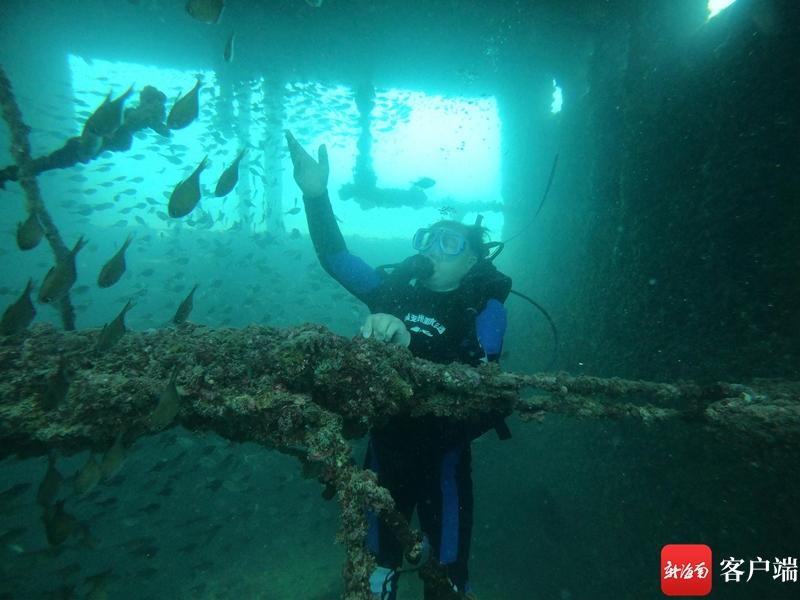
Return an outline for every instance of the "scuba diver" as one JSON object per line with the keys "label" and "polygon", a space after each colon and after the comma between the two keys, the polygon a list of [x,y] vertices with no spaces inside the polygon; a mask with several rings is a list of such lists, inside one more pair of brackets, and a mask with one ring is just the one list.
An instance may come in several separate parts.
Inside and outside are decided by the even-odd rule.
{"label": "scuba diver", "polygon": [[[322,268],[371,310],[360,330],[363,337],[407,347],[414,356],[440,363],[456,361],[474,366],[499,359],[506,327],[505,301],[511,289],[511,280],[494,267],[485,228],[477,221],[473,226],[446,219],[416,231],[411,245],[418,252],[393,268],[373,269],[361,259],[349,253],[333,213],[327,190],[329,167],[325,145],[320,146],[317,161],[286,130],[286,137],[294,169],[294,178],[302,192],[311,239]],[[459,422],[440,417],[396,417],[371,431],[364,467],[376,472],[379,484],[389,490],[399,510],[409,521],[415,508],[432,560],[437,560],[446,572],[455,598],[476,598],[470,591],[468,566],[473,518],[473,490],[471,474],[471,441],[494,427],[502,439],[511,436],[500,413],[478,422]],[[402,546],[376,517],[370,513],[367,543],[378,564],[369,581],[375,600],[395,600],[403,558]],[[435,593],[426,586],[425,599],[433,598]]]}

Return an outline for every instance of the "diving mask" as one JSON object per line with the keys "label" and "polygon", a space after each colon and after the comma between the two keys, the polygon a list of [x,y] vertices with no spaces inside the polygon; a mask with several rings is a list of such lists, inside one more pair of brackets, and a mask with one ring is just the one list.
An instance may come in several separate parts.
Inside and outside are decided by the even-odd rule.
{"label": "diving mask", "polygon": [[438,247],[444,255],[451,256],[456,256],[462,253],[466,245],[466,239],[461,233],[445,228],[421,228],[415,234],[412,240],[412,245],[414,249],[420,252],[427,252],[433,248]]}

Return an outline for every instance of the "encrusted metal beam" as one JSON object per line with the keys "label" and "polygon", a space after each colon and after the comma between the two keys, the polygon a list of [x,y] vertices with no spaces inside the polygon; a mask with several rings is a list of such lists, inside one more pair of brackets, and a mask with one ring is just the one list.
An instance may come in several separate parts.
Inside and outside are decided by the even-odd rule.
{"label": "encrusted metal beam", "polygon": [[[64,332],[43,323],[14,336],[0,337],[0,456],[108,450],[121,433],[124,442],[178,424],[195,431],[211,430],[231,440],[256,442],[299,458],[317,473],[329,497],[335,492],[343,510],[339,538],[346,550],[346,599],[368,600],[368,579],[375,561],[362,544],[366,531],[365,506],[388,522],[412,559],[421,553],[421,537],[397,511],[389,493],[378,485],[373,473],[355,467],[346,438],[361,437],[372,427],[400,414],[447,417],[463,425],[466,432],[480,432],[491,427],[498,417],[517,411],[524,420],[537,420],[554,411],[584,418],[637,418],[647,423],[680,418],[718,427],[725,434],[797,443],[800,420],[799,384],[769,381],[753,386],[720,383],[707,386],[658,383],[554,374],[520,375],[501,371],[495,364],[474,368],[454,363],[446,366],[414,358],[406,349],[359,338],[345,339],[316,324],[287,329],[251,326],[243,329],[217,329],[187,324],[172,328],[127,333],[108,350],[98,350],[99,330]],[[421,571],[431,587],[444,580],[433,563]],[[443,587],[440,598],[451,598]],[[533,390],[523,399],[522,390]]]}

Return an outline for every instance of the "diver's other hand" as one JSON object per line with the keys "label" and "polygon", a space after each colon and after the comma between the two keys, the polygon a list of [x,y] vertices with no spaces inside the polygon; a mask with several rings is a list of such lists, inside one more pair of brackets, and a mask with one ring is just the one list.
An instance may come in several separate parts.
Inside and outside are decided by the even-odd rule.
{"label": "diver's other hand", "polygon": [[302,147],[289,130],[284,130],[293,166],[294,179],[305,197],[312,198],[322,196],[326,192],[329,173],[329,165],[327,151],[325,144],[320,145],[318,152],[318,160],[314,160],[310,154]]}
{"label": "diver's other hand", "polygon": [[383,313],[369,314],[361,328],[361,333],[364,338],[371,338],[403,346],[408,347],[411,340],[410,334],[402,320],[392,315]]}

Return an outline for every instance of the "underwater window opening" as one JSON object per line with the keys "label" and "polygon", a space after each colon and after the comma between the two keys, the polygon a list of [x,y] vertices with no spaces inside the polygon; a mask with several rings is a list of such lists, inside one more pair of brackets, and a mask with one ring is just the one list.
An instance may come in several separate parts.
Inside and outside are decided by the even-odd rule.
{"label": "underwater window opening", "polygon": [[[271,232],[282,223],[284,231],[307,235],[308,229],[300,201],[282,131],[288,128],[315,157],[320,143],[327,146],[331,168],[329,191],[343,234],[368,239],[410,239],[416,229],[446,217],[472,224],[480,213],[494,240],[500,237],[503,226],[501,186],[501,122],[495,97],[446,96],[405,89],[374,89],[371,103],[357,102],[357,91],[348,86],[323,84],[315,81],[266,85],[262,79],[240,82],[226,102],[216,75],[212,70],[182,70],[71,55],[68,60],[73,84],[74,135],[78,135],[84,121],[110,91],[115,97],[134,83],[134,103],[144,85],[152,85],[167,95],[167,109],[201,79],[200,112],[195,122],[164,137],[147,129],[136,134],[130,151],[104,154],[87,165],[73,188],[82,196],[81,202],[105,206],[113,200],[115,209],[91,212],[85,221],[99,227],[115,226],[128,219],[118,211],[146,200],[147,206],[130,215],[130,226],[161,230],[186,227],[222,232],[243,227],[254,233]],[[190,174],[207,154],[209,162],[201,177],[202,198],[192,213],[178,220],[165,218],[166,201],[175,185]],[[227,198],[213,198],[215,180],[246,144],[249,149],[242,163],[237,187]],[[346,193],[356,183],[362,186],[355,195]],[[365,180],[373,189],[363,188]]]}
{"label": "underwater window opening", "polygon": [[[409,239],[418,228],[445,218],[473,223],[478,213],[484,214],[484,223],[498,239],[504,225],[501,209],[501,123],[496,99],[492,97],[445,96],[404,89],[356,89],[322,85],[317,82],[289,83],[285,127],[293,131],[299,142],[315,157],[320,144],[326,144],[331,168],[328,187],[334,211],[344,236],[386,240]],[[308,233],[305,215],[301,213],[286,217],[286,228]],[[292,164],[286,155],[282,167],[283,176],[291,178]]]}
{"label": "underwater window opening", "polygon": [[725,9],[731,5],[736,1],[734,0],[708,0],[707,7],[709,13],[707,17],[708,20],[716,16]]}

